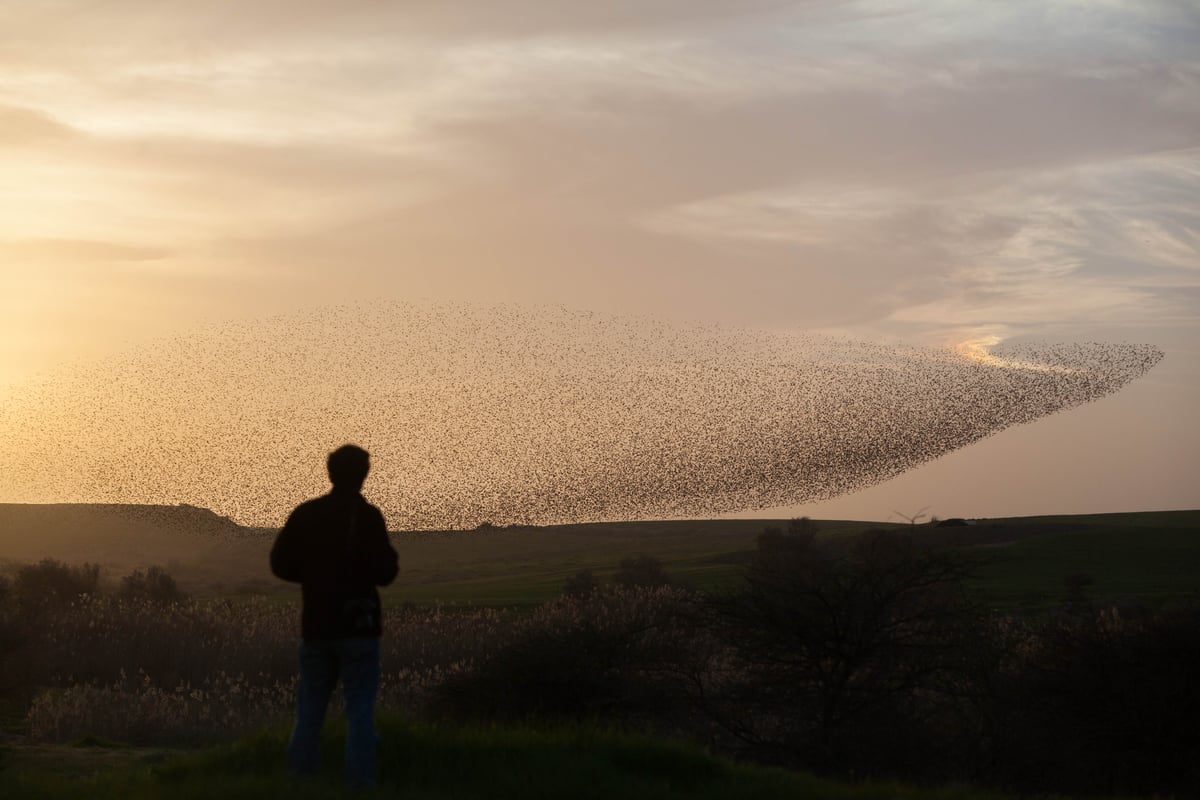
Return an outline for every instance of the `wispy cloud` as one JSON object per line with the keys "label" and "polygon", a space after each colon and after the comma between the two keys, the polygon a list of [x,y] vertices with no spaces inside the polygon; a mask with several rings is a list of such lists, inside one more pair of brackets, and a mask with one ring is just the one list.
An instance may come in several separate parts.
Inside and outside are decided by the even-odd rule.
{"label": "wispy cloud", "polygon": [[[295,300],[316,300],[326,282],[368,295],[403,285],[441,293],[652,309],[677,305],[739,321],[836,326],[938,339],[947,327],[1006,334],[1086,322],[1091,314],[1131,320],[1147,313],[1186,320],[1197,260],[1197,148],[1200,142],[1200,12],[1187,2],[823,2],[681,0],[579,4],[534,0],[511,2],[322,3],[292,0],[140,3],[7,4],[0,9],[0,100],[0,240],[117,242],[170,254],[156,264],[186,272],[290,274]],[[43,263],[75,257],[40,244]]]}

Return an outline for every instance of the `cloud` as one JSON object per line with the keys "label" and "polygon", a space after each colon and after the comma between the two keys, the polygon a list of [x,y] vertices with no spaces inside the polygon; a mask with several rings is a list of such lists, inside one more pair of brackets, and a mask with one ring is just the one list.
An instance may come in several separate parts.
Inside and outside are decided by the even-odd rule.
{"label": "cloud", "polygon": [[158,248],[112,242],[64,239],[35,239],[31,240],[0,241],[0,257],[15,260],[26,258],[47,258],[53,260],[69,260],[75,262],[139,262],[160,260],[168,256],[170,251]]}
{"label": "cloud", "polygon": [[[54,156],[6,164],[23,189],[6,200],[4,237],[125,242],[172,251],[171,263],[217,274],[242,269],[292,275],[296,292],[354,273],[366,292],[413,285],[451,294],[530,292],[549,302],[669,305],[770,323],[928,325],[937,307],[982,327],[1017,329],[1056,311],[1054,297],[1074,292],[1081,308],[1144,313],[1164,285],[1186,286],[1195,249],[1195,223],[1173,211],[1195,196],[1176,155],[1200,142],[1200,62],[1192,55],[1200,23],[1187,3],[1019,2],[968,7],[955,2],[670,2],[597,4],[439,2],[326,4],[272,0],[262,3],[74,3],[51,13],[35,3],[0,9],[0,25],[17,33],[0,47],[0,100],[19,110],[10,129]],[[1152,174],[1147,165],[1157,152],[1168,166]]]}
{"label": "cloud", "polygon": [[36,109],[0,104],[0,148],[23,147],[68,139],[76,135],[76,131],[55,119],[50,115]]}
{"label": "cloud", "polygon": [[864,299],[874,297],[878,326],[893,331],[926,332],[926,339],[947,345],[963,338],[1083,329],[1100,317],[1112,324],[1131,324],[1147,318],[1197,316],[1185,293],[1173,298],[1161,291],[1166,285],[1181,290],[1200,285],[1200,215],[1180,199],[1200,194],[1200,151],[1184,151],[1071,166],[1005,171],[902,189],[840,189],[833,183],[730,195],[673,209],[652,222],[654,227],[686,236],[745,242],[748,248],[792,248],[800,284],[811,277],[807,265],[815,262],[859,286]]}
{"label": "cloud", "polygon": [[[171,35],[176,41],[159,41],[164,50],[172,44],[225,46],[261,41],[268,34],[276,41],[409,36],[524,36],[655,30],[664,26],[698,26],[721,24],[801,7],[819,10],[845,5],[837,0],[815,0],[798,4],[788,0],[622,0],[600,4],[566,4],[552,0],[510,0],[502,4],[478,0],[411,0],[402,4],[365,0],[348,0],[333,6],[319,0],[264,0],[250,5],[232,0],[221,0],[200,4],[174,0],[165,0],[149,8],[136,0],[120,0],[99,5],[78,0],[49,7],[36,5],[8,9],[0,19],[11,26],[44,31],[53,28],[84,38],[89,29],[93,32],[92,41],[144,41]],[[110,27],[114,19],[125,23],[119,30]]]}

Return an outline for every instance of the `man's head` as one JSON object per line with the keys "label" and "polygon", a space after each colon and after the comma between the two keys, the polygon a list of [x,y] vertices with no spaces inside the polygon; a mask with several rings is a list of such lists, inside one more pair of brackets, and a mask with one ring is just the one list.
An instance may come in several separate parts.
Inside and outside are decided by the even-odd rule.
{"label": "man's head", "polygon": [[355,445],[347,444],[330,453],[327,462],[329,477],[335,489],[360,491],[369,471],[369,455],[367,451]]}

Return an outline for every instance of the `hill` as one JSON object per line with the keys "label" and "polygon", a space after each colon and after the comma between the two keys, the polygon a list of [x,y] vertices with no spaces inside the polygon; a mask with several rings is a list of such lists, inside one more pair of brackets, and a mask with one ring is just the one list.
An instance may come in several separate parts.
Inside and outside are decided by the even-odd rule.
{"label": "hill", "polygon": [[[763,527],[786,525],[784,520],[728,519],[605,523],[499,528],[485,526],[473,531],[393,532],[392,539],[400,555],[401,572],[396,584],[385,592],[385,603],[516,605],[540,602],[558,593],[567,577],[589,568],[602,580],[613,574],[622,558],[644,553],[662,561],[674,581],[709,589],[736,580]],[[912,528],[919,536],[944,545],[968,550],[981,557],[980,587],[999,604],[1030,607],[1059,603],[1069,595],[1068,577],[1098,599],[1149,601],[1200,594],[1200,511],[1173,511],[1120,514],[1053,516],[985,519],[952,528],[925,523]],[[71,563],[99,562],[109,579],[154,564],[167,566],[187,592],[204,595],[277,594],[282,600],[295,597],[295,589],[268,574],[267,556],[275,530],[244,527],[202,508],[183,506],[0,504],[0,562],[24,562],[53,558]],[[838,536],[897,524],[860,521],[816,521],[821,536]]]}
{"label": "hill", "polygon": [[205,559],[223,542],[244,536],[248,530],[204,508],[192,506],[97,504],[0,504],[0,559],[11,561],[33,561],[50,558],[76,563],[88,561],[108,567],[140,566],[171,561]]}

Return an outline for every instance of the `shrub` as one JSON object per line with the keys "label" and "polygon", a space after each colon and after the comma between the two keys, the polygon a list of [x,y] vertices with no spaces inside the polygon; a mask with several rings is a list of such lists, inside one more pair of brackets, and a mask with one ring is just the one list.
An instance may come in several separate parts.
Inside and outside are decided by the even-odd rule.
{"label": "shrub", "polygon": [[578,572],[568,578],[564,583],[563,594],[572,597],[580,598],[587,597],[598,591],[600,585],[592,570],[586,569]]}
{"label": "shrub", "polygon": [[157,566],[151,566],[145,571],[137,570],[122,579],[119,594],[122,599],[128,601],[142,600],[158,605],[169,605],[181,602],[186,598],[179,589],[173,577],[162,568]]}
{"label": "shrub", "polygon": [[45,559],[38,563],[22,565],[18,568],[13,586],[14,603],[26,614],[35,614],[40,611],[60,608],[83,596],[97,594],[100,569],[98,565],[87,563],[77,568],[52,559]]}
{"label": "shrub", "polygon": [[613,579],[619,585],[627,587],[654,587],[665,586],[670,583],[663,566],[660,560],[652,556],[643,554],[623,559],[620,563],[619,568]]}
{"label": "shrub", "polygon": [[6,576],[0,575],[0,674],[4,674],[6,678],[0,679],[0,695],[12,688],[14,668],[5,662],[5,657],[14,652],[20,647],[24,640],[24,636],[19,624],[18,615],[13,607],[12,598],[12,583]]}
{"label": "shrub", "polygon": [[1131,616],[1109,609],[1063,615],[1028,623],[1026,643],[1004,666],[993,701],[995,764],[992,780],[1018,789],[1088,794],[1173,794],[1189,797],[1200,784],[1200,741],[1195,722],[1200,715],[1200,690],[1194,678],[1200,673],[1200,604]]}
{"label": "shrub", "polygon": [[493,718],[621,718],[669,714],[679,695],[669,690],[669,678],[686,661],[690,648],[685,617],[695,599],[681,590],[668,587],[646,588],[613,586],[586,596],[564,596],[548,603],[515,624],[510,633],[495,650],[474,662],[472,668],[445,682],[437,693],[438,707],[461,716]]}
{"label": "shrub", "polygon": [[[945,753],[935,723],[948,701],[969,680],[973,654],[980,652],[981,611],[964,590],[969,565],[947,553],[920,546],[909,533],[874,531],[841,541],[818,542],[811,526],[793,525],[786,533],[777,529],[764,530],[746,576],[746,589],[714,602],[736,660],[710,709],[726,728],[761,758],[828,771],[853,771],[859,774],[897,774],[929,762],[919,751]],[[921,742],[923,730],[932,738]]]}
{"label": "shrub", "polygon": [[[262,602],[186,601],[164,606],[149,599],[87,596],[43,620],[26,648],[2,664],[3,690],[19,688],[23,696],[38,696],[30,710],[30,724],[39,737],[66,740],[89,734],[127,741],[189,741],[252,728],[267,717],[289,713],[297,671],[296,650],[299,639],[299,608]],[[413,714],[422,712],[437,684],[466,670],[475,656],[486,653],[509,634],[506,617],[488,608],[460,613],[410,608],[386,612],[382,645],[383,672],[378,706]]]}
{"label": "shrub", "polygon": [[197,686],[181,683],[171,688],[158,687],[143,673],[105,686],[82,684],[43,691],[36,696],[27,715],[31,734],[35,739],[63,742],[87,736],[96,736],[133,744],[193,743],[213,740],[248,731],[270,722],[288,718],[294,701],[294,681],[262,685],[242,675],[214,674]]}

